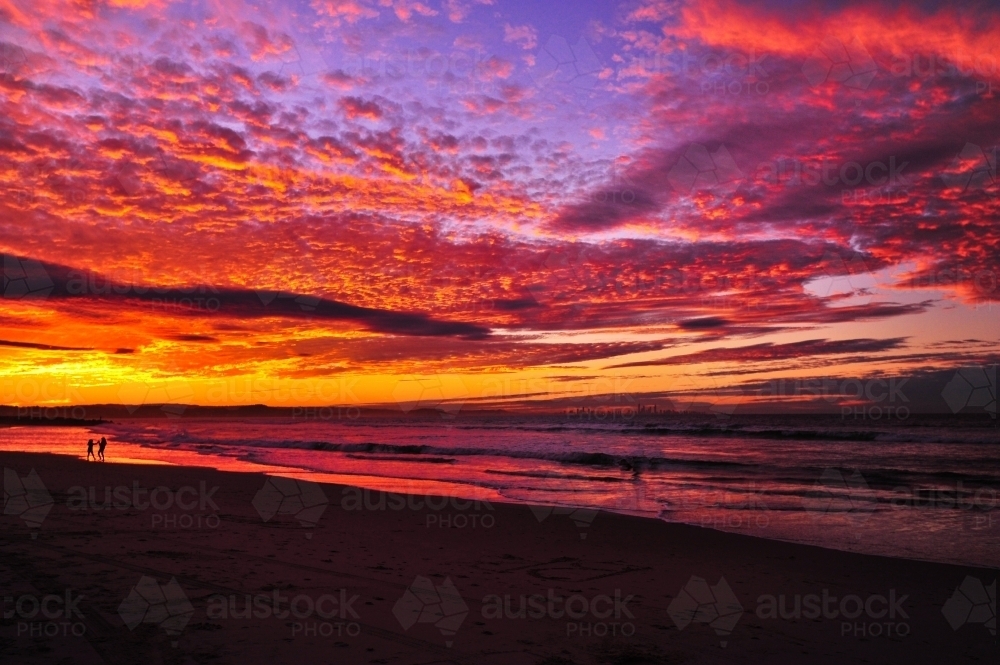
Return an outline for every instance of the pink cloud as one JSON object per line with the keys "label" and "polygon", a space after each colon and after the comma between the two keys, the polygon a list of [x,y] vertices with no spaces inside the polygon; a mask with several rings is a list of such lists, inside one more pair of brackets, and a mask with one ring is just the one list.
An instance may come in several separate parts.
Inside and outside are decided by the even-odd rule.
{"label": "pink cloud", "polygon": [[504,42],[513,43],[518,45],[525,50],[531,50],[537,47],[537,32],[532,26],[528,25],[516,26],[506,23],[504,26]]}
{"label": "pink cloud", "polygon": [[415,0],[380,0],[381,5],[387,7],[392,7],[395,14],[402,22],[408,22],[415,13],[426,17],[435,16],[439,13],[426,5]]}
{"label": "pink cloud", "polygon": [[470,14],[474,5],[493,5],[495,0],[444,0],[442,5],[445,10],[450,21],[454,23],[462,23]]}
{"label": "pink cloud", "polygon": [[313,0],[312,5],[321,16],[328,17],[335,28],[343,23],[354,24],[365,19],[371,19],[379,17],[378,11],[362,0]]}

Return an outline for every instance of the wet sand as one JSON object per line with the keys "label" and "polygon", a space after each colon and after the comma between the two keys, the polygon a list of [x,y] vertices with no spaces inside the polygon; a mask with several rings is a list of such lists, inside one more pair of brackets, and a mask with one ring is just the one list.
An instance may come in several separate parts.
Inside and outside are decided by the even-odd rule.
{"label": "wet sand", "polygon": [[84,462],[67,456],[3,452],[5,505],[0,534],[0,579],[4,597],[0,660],[15,663],[468,663],[559,664],[580,663],[885,663],[996,662],[998,646],[986,623],[995,613],[995,571],[848,553],[627,516],[381,492],[186,466]]}

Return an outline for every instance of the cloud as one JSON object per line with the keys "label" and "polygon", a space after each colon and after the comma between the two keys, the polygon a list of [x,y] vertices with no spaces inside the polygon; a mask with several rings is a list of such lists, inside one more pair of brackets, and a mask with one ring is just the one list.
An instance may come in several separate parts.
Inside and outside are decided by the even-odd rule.
{"label": "cloud", "polygon": [[377,120],[382,118],[384,114],[383,110],[376,102],[368,101],[354,97],[346,97],[341,100],[340,104],[346,115],[350,119],[364,118],[373,120]]}
{"label": "cloud", "polygon": [[354,77],[341,70],[328,71],[321,76],[322,80],[333,87],[343,90],[350,90],[358,84],[358,80]]}
{"label": "cloud", "polygon": [[363,0],[312,0],[312,6],[316,9],[317,13],[330,21],[333,26],[338,27],[343,24],[354,24],[366,19],[373,19],[379,17],[379,12]]}
{"label": "cloud", "polygon": [[[131,307],[138,309],[154,307],[161,303],[172,303],[171,308],[179,317],[227,317],[236,320],[281,318],[349,323],[380,334],[484,338],[490,335],[489,328],[470,323],[439,320],[423,314],[356,306],[330,299],[295,293],[231,288],[202,284],[167,287],[149,284],[117,283],[107,277],[66,266],[37,262],[45,271],[55,286],[45,299],[52,304],[82,301],[109,308]],[[207,336],[187,335],[181,341],[210,341]],[[95,284],[100,284],[100,288],[91,288]]]}
{"label": "cloud", "polygon": [[454,23],[461,23],[469,16],[476,5],[493,5],[495,0],[444,0],[442,5],[445,10],[450,21]]}
{"label": "cloud", "polygon": [[759,362],[785,359],[858,353],[872,354],[900,348],[905,343],[905,338],[891,338],[889,339],[869,339],[835,340],[816,339],[782,344],[764,343],[740,347],[722,347],[689,354],[681,354],[667,358],[645,361],[639,361],[609,366],[605,369],[617,369],[630,367],[682,365],[719,362],[736,363]]}
{"label": "cloud", "polygon": [[383,6],[391,6],[396,16],[402,21],[407,22],[416,14],[427,17],[436,16],[438,12],[423,3],[412,0],[379,0]]}
{"label": "cloud", "polygon": [[679,38],[694,38],[714,46],[745,48],[754,47],[781,54],[811,54],[826,37],[835,36],[847,42],[856,37],[863,44],[896,53],[930,52],[974,58],[974,54],[992,52],[991,40],[1000,28],[1000,22],[989,2],[972,2],[958,9],[953,5],[940,2],[905,5],[892,2],[869,3],[856,0],[841,3],[797,2],[778,5],[761,1],[736,3],[731,0],[701,0],[681,3],[679,23],[668,31]]}
{"label": "cloud", "polygon": [[253,60],[260,60],[270,56],[279,56],[293,49],[292,39],[286,34],[270,31],[264,26],[248,21],[242,24],[241,31],[244,38],[249,47],[250,55]]}
{"label": "cloud", "polygon": [[537,48],[537,32],[534,27],[527,25],[516,26],[506,23],[504,26],[504,42],[513,43],[519,46],[524,50],[531,50]]}
{"label": "cloud", "polygon": [[310,364],[302,368],[300,376],[323,376],[329,367],[335,367],[339,372],[351,367],[362,368],[393,367],[400,371],[446,372],[459,370],[487,368],[510,371],[536,367],[546,367],[568,363],[582,363],[608,358],[664,349],[668,341],[595,343],[591,342],[542,343],[526,338],[502,338],[431,340],[399,340],[389,347],[383,339],[347,340],[335,337],[313,339],[298,346],[299,350],[310,358]]}
{"label": "cloud", "polygon": [[725,326],[729,323],[726,319],[719,317],[701,317],[703,318],[690,319],[678,322],[678,326],[683,329],[688,330],[696,330],[720,328]]}
{"label": "cloud", "polygon": [[[99,330],[140,364],[166,347],[192,349],[189,370],[224,357],[224,371],[310,372],[297,354],[304,339],[318,337],[315,373],[405,367],[518,368],[646,352],[632,340],[659,339],[681,357],[692,355],[688,345],[770,343],[796,329],[827,340],[874,336],[868,322],[882,322],[888,339],[903,316],[916,331],[906,354],[872,351],[871,363],[951,363],[930,344],[973,337],[998,293],[995,276],[1000,260],[1000,207],[995,166],[1000,99],[982,93],[996,74],[987,70],[999,14],[991,4],[893,3],[642,2],[584,31],[601,54],[593,85],[579,86],[580,62],[559,60],[555,80],[524,67],[544,18],[534,6],[514,18],[504,6],[458,0],[440,3],[317,0],[297,8],[212,0],[200,15],[191,6],[60,2],[0,3],[6,23],[0,74],[0,250],[86,275],[86,290],[39,300],[0,299],[0,318],[12,339],[74,349],[77,329]],[[866,351],[809,355],[757,362],[753,368],[865,363]],[[620,347],[591,343],[543,345],[536,334],[623,339]],[[12,296],[28,283],[16,274],[4,283]],[[213,297],[213,313],[190,302]],[[140,296],[136,285],[160,289]]]}
{"label": "cloud", "polygon": [[0,339],[0,346],[14,348],[28,349],[48,351],[93,351],[96,349],[90,348],[56,346],[27,342],[22,342]]}

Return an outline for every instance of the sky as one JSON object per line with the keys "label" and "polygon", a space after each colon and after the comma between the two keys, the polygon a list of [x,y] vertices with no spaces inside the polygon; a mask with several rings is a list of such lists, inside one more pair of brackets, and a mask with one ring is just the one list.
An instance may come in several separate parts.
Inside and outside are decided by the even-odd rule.
{"label": "sky", "polygon": [[771,403],[791,411],[871,404],[945,409],[940,386],[960,368],[986,367],[1000,356],[1000,210],[996,163],[1000,124],[1000,9],[988,2],[637,0],[630,2],[505,2],[501,0],[325,0],[255,3],[238,0],[0,0],[0,182],[0,244],[5,278],[0,306],[0,404],[398,405],[401,409],[645,404],[728,413]]}

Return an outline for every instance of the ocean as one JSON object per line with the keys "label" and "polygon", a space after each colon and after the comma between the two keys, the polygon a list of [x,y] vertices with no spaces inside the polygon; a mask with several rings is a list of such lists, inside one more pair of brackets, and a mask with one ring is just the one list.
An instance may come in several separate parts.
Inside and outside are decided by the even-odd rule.
{"label": "ocean", "polygon": [[749,416],[721,419],[713,415],[660,415],[615,422],[589,420],[584,416],[550,416],[372,417],[328,411],[341,417],[289,418],[215,419],[185,417],[123,420],[82,431],[77,428],[17,427],[3,430],[1,449],[85,455],[86,439],[103,435],[109,438],[108,460],[177,463],[243,471],[254,470],[352,485],[372,490],[552,506],[556,509],[535,511],[539,520],[569,517],[585,539],[588,528],[608,510],[760,537],[870,554],[991,567],[1000,567],[1000,512],[996,511],[1000,486],[1000,431],[990,418],[913,417],[906,422],[861,422],[825,416]]}

